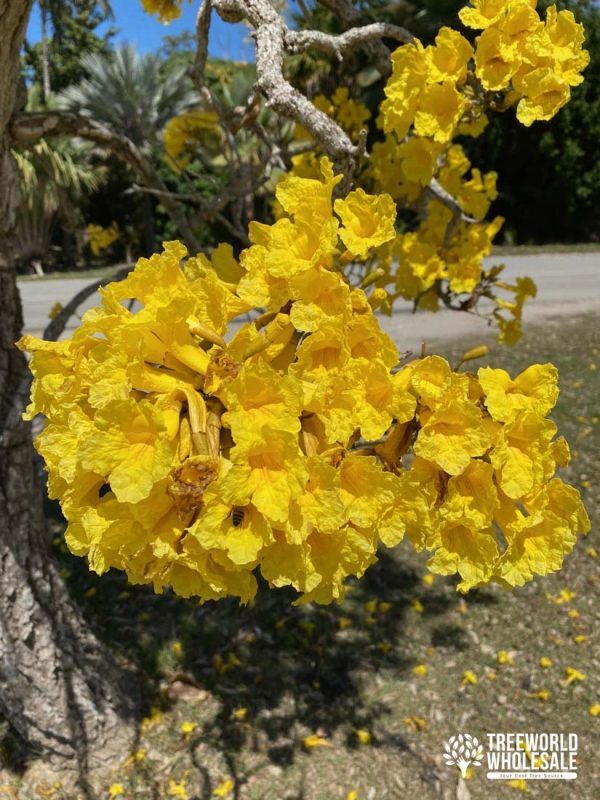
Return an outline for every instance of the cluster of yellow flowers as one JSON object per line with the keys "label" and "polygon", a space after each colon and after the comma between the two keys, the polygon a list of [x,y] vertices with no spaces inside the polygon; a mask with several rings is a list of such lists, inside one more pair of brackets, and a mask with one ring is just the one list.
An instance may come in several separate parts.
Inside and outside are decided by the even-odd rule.
{"label": "cluster of yellow flowers", "polygon": [[[491,203],[496,197],[496,172],[490,172],[484,175],[477,169],[471,169],[471,164],[460,144],[453,144],[441,152],[441,146],[420,137],[411,137],[402,145],[391,145],[389,136],[385,142],[374,145],[371,169],[377,186],[389,191],[394,198],[416,200],[435,173],[440,185],[454,197],[474,222],[453,220],[451,210],[439,200],[433,199],[426,204],[426,214],[414,231],[397,235],[393,241],[379,248],[370,260],[368,269],[380,271],[374,285],[386,290],[386,298],[382,301],[381,310],[390,314],[394,300],[398,297],[413,301],[415,307],[437,312],[442,301],[452,305],[452,299],[465,294],[468,299],[459,308],[470,308],[482,293],[497,304],[491,315],[499,328],[499,342],[513,344],[520,338],[522,309],[526,299],[536,295],[535,283],[529,278],[518,278],[514,285],[499,281],[503,266],[484,269],[483,259],[491,253],[493,240],[505,220],[498,216],[488,222],[484,221]],[[498,288],[515,295],[510,301],[497,296]],[[431,148],[437,149],[434,166]]]}
{"label": "cluster of yellow flowers", "polygon": [[[582,49],[584,31],[571,12],[550,7],[543,23],[530,0],[479,0],[459,13],[463,24],[484,30],[473,46],[458,32],[444,26],[431,46],[424,47],[418,39],[398,48],[392,55],[393,68],[377,122],[386,137],[373,145],[368,170],[363,177],[376,192],[386,192],[398,203],[428,214],[414,231],[398,235],[365,258],[363,277],[380,289],[379,308],[389,314],[397,297],[410,300],[420,308],[436,311],[441,301],[452,308],[473,309],[483,295],[496,303],[490,315],[499,327],[499,341],[512,344],[520,338],[523,301],[535,295],[535,283],[526,277],[510,285],[499,280],[503,267],[484,269],[483,259],[490,254],[493,240],[504,222],[500,216],[488,222],[483,221],[496,195],[496,173],[473,169],[462,147],[453,141],[456,136],[478,136],[486,128],[488,110],[502,110],[518,102],[517,118],[527,126],[537,119],[549,120],[569,98],[570,87],[582,82],[581,71],[589,62],[589,54]],[[318,96],[314,104],[334,118],[354,138],[368,119],[368,110],[341,89],[330,101]],[[427,189],[435,178],[472,221],[456,217],[440,200],[427,197]],[[305,154],[293,160],[293,171],[299,175],[314,175],[316,160]],[[497,295],[498,288],[514,295],[510,300]]]}
{"label": "cluster of yellow flowers", "polygon": [[215,150],[222,140],[219,125],[219,117],[217,112],[198,109],[192,111],[188,111],[171,118],[165,128],[163,136],[164,147],[171,164],[178,170],[188,165],[194,148],[199,143],[210,150]]}
{"label": "cluster of yellow flowers", "polygon": [[119,239],[119,229],[117,223],[113,221],[112,225],[104,229],[101,225],[89,224],[86,229],[90,248],[93,255],[96,256],[103,250],[108,248],[112,244]]}
{"label": "cluster of yellow flowers", "polygon": [[[182,244],[166,243],[164,253],[142,260],[125,280],[102,289],[102,306],[87,312],[72,339],[55,343],[24,336],[19,347],[31,351],[34,380],[29,416],[42,412],[48,422],[35,443],[47,464],[51,496],[59,498],[68,523],[66,544],[99,574],[112,567],[125,570],[133,583],[153,583],[157,591],[170,584],[178,594],[206,599],[235,595],[245,602],[255,595],[257,570],[272,587],[293,586],[305,601],[329,602],[343,596],[347,576],[359,576],[376,560],[378,545],[395,546],[406,535],[415,547],[432,550],[431,571],[460,576],[460,591],[494,580],[511,587],[558,568],[588,521],[577,492],[554,476],[556,466],[568,462],[568,448],[546,416],[557,398],[556,371],[551,365],[532,366],[513,381],[503,370],[481,369],[477,375],[455,372],[436,355],[401,365],[395,344],[381,331],[373,311],[378,289],[352,288],[342,272],[345,264],[394,239],[395,203],[388,195],[372,196],[359,189],[333,202],[333,190],[341,178],[323,158],[320,179],[286,176],[277,187],[277,199],[286,214],[272,225],[250,224],[250,245],[236,262],[229,245],[220,245],[211,256],[188,257]],[[263,311],[249,323],[243,316],[255,308]],[[128,308],[132,298],[142,307],[136,312]],[[494,522],[503,533],[499,544]]]}
{"label": "cluster of yellow flowers", "polygon": [[[371,117],[371,113],[366,105],[352,98],[347,87],[338,87],[332,96],[328,98],[321,94],[316,96],[313,100],[315,107],[335,120],[349,136],[355,142]],[[295,129],[295,136],[299,139],[311,139],[311,134],[298,124]]]}
{"label": "cluster of yellow flowers", "polygon": [[[576,22],[572,12],[549,7],[544,25],[535,9],[536,0],[475,0],[472,6],[459,11],[460,20],[467,26],[485,31],[476,39],[476,49],[458,32],[446,27],[440,30],[433,45],[424,48],[418,39],[397,49],[392,57],[393,73],[385,89],[386,98],[381,107],[383,130],[403,139],[411,128],[417,136],[428,137],[441,144],[449,142],[457,133],[478,132],[485,123],[485,107],[494,105],[494,98],[485,93],[508,92],[502,107],[518,102],[517,117],[525,126],[539,120],[550,120],[570,98],[570,88],[582,82],[581,72],[589,62],[589,53],[581,48],[585,38],[583,26]],[[471,131],[459,128],[465,122],[475,128]],[[469,113],[476,117],[463,119]],[[473,60],[475,69],[469,68]]]}
{"label": "cluster of yellow flowers", "polygon": [[167,24],[181,16],[181,7],[183,0],[141,0],[142,5],[146,12],[157,16],[161,22]]}
{"label": "cluster of yellow flowers", "polygon": [[473,55],[473,47],[461,34],[445,26],[440,30],[433,45],[424,48],[418,39],[397,49],[392,55],[392,74],[385,88],[386,97],[381,106],[381,126],[386,133],[394,133],[401,141],[412,128],[417,136],[430,137],[436,142],[443,144],[450,141],[470,104],[462,89],[466,85],[468,64]]}
{"label": "cluster of yellow flowers", "polygon": [[572,12],[568,10],[557,11],[555,4],[547,8],[545,24],[535,9],[536,3],[529,0],[511,0],[507,3],[496,0],[475,0],[472,7],[463,8],[458,16],[467,27],[484,30],[478,38],[474,56],[476,76],[484,89],[490,92],[510,90],[507,100],[509,104],[517,102],[517,118],[527,127],[537,120],[550,120],[570,98],[570,87],[579,85],[583,80],[581,73],[589,63],[589,53],[581,48],[585,38],[583,24],[577,23]]}

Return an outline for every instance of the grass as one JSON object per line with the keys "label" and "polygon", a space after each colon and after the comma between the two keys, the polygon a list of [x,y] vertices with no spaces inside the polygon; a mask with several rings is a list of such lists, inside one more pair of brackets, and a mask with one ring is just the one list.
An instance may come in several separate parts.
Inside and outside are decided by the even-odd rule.
{"label": "grass", "polygon": [[[117,573],[97,578],[63,549],[60,522],[55,519],[55,548],[72,591],[93,626],[118,655],[136,665],[148,690],[138,753],[116,765],[110,782],[123,784],[126,798],[166,798],[183,783],[189,800],[207,800],[230,779],[235,800],[342,800],[355,790],[358,800],[399,800],[403,798],[519,798],[522,792],[506,783],[487,781],[484,766],[475,768],[464,786],[459,786],[457,769],[442,762],[443,743],[454,733],[469,732],[484,740],[486,732],[576,732],[579,737],[579,778],[574,782],[528,782],[531,798],[590,800],[599,796],[600,772],[597,750],[600,717],[593,718],[587,709],[600,701],[599,644],[600,555],[594,559],[590,546],[600,552],[600,467],[597,456],[600,443],[600,330],[594,317],[532,326],[523,341],[513,349],[493,347],[488,361],[516,373],[532,362],[554,361],[561,373],[561,395],[554,418],[572,445],[573,459],[565,478],[581,488],[594,526],[589,538],[580,540],[562,571],[509,593],[495,586],[458,596],[454,580],[437,577],[428,585],[425,558],[405,545],[383,555],[362,580],[351,587],[342,605],[292,607],[287,593],[261,590],[253,607],[241,608],[231,601],[202,605],[128,586]],[[6,732],[0,740],[6,764],[0,784],[18,783],[17,765],[32,757]],[[587,675],[584,682],[564,686],[565,668],[573,667]],[[329,744],[307,751],[301,743],[310,734],[320,734]],[[24,787],[18,797],[70,797],[60,789],[40,796]],[[453,362],[467,346],[458,342],[446,354]],[[477,676],[477,684],[463,686],[463,675],[468,669]],[[568,602],[556,602],[565,587],[575,594]],[[361,745],[356,730],[368,731],[372,742]],[[500,650],[508,651],[513,663],[497,663]],[[416,664],[428,667],[422,678],[413,672]],[[541,657],[551,658],[552,667],[541,669]],[[545,702],[535,696],[541,689],[551,693]],[[193,728],[186,736],[181,729],[185,722]],[[590,637],[577,644],[574,636]]]}
{"label": "grass", "polygon": [[595,253],[600,252],[600,243],[596,242],[588,242],[584,243],[568,243],[564,244],[560,243],[536,245],[498,245],[493,247],[491,255],[493,256],[497,255],[501,256],[508,255],[538,255],[558,253],[585,253],[590,252]]}

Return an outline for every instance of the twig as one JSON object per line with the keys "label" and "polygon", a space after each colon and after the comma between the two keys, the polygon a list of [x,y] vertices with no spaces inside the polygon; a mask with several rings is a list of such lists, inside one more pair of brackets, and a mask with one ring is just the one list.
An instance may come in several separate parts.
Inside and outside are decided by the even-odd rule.
{"label": "twig", "polygon": [[286,47],[291,52],[302,52],[311,48],[319,49],[331,53],[341,60],[346,53],[363,47],[366,43],[385,38],[393,39],[404,43],[408,43],[414,40],[414,36],[404,28],[388,23],[381,22],[352,28],[339,35],[333,35],[314,30],[306,31],[288,30],[285,39]]}
{"label": "twig", "polygon": [[430,196],[444,204],[453,214],[458,220],[471,224],[475,224],[480,221],[465,214],[459,203],[439,182],[436,178],[432,178],[428,186],[426,187],[426,191]]}
{"label": "twig", "polygon": [[[340,22],[344,29],[349,29],[360,25],[361,20],[361,16],[354,4],[353,0],[320,0],[321,4],[333,12]],[[381,40],[368,40],[361,43],[362,48],[368,56],[370,61],[384,77],[391,73],[390,55],[389,50]]]}
{"label": "twig", "polygon": [[143,186],[134,182],[130,188],[125,190],[123,194],[131,194],[136,192],[147,193],[162,199],[166,197],[176,198],[178,200],[198,201],[201,197],[196,193],[192,193],[172,192],[168,190],[162,190],[151,187]]}

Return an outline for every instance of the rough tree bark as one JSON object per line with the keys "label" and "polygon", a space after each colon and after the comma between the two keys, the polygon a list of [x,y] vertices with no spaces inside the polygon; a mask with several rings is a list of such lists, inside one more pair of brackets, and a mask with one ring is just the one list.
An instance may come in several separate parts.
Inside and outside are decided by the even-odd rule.
{"label": "rough tree bark", "polygon": [[42,499],[35,472],[30,425],[20,419],[20,391],[25,367],[24,356],[13,346],[22,328],[22,312],[11,253],[10,238],[18,196],[18,175],[9,147],[8,124],[15,107],[19,75],[19,56],[32,0],[0,0],[0,451],[0,711],[29,743],[43,752],[56,768],[73,770],[83,782],[89,773],[120,762],[134,741],[137,690],[131,673],[120,667],[93,634],[73,604],[49,554],[42,510]]}

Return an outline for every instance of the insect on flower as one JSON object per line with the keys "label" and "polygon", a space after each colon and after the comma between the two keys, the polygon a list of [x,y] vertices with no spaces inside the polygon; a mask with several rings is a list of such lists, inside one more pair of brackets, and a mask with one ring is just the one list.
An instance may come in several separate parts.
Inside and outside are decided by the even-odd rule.
{"label": "insect on flower", "polygon": [[235,528],[240,527],[243,523],[245,515],[245,507],[235,506],[232,510],[231,515],[232,523]]}

